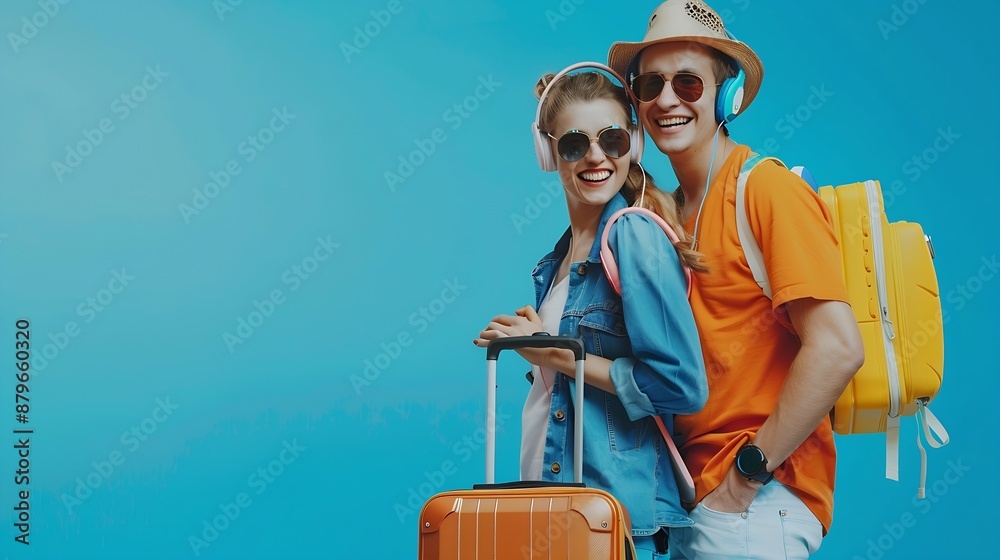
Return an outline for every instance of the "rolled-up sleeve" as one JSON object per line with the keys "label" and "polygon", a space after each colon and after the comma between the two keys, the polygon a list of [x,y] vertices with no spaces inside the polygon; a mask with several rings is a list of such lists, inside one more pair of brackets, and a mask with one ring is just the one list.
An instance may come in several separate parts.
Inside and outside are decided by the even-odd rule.
{"label": "rolled-up sleeve", "polygon": [[623,314],[634,356],[614,359],[611,365],[610,374],[619,398],[633,422],[647,416],[670,413],[691,414],[701,410],[707,400],[708,392],[703,356],[697,329],[687,296],[686,280],[676,250],[661,228],[645,215],[629,213],[619,219],[609,236],[609,244],[616,258],[622,290]]}

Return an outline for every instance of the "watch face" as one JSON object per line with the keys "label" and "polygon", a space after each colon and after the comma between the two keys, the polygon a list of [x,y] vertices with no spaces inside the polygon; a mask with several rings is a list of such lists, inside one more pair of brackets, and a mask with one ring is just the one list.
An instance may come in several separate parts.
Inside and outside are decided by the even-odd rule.
{"label": "watch face", "polygon": [[755,447],[747,447],[738,454],[736,460],[738,469],[744,474],[750,476],[757,474],[765,468],[765,459],[761,450]]}

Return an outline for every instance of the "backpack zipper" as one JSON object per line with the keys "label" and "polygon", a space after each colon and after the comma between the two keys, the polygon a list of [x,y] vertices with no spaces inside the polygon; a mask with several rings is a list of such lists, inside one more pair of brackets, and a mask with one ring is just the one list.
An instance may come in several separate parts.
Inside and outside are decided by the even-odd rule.
{"label": "backpack zipper", "polygon": [[865,184],[868,200],[868,208],[869,218],[872,234],[872,244],[875,254],[874,262],[880,315],[884,335],[883,340],[886,352],[886,365],[888,372],[888,380],[890,401],[888,416],[894,418],[899,416],[901,404],[901,394],[898,367],[892,342],[895,337],[894,329],[889,314],[889,301],[885,273],[884,243],[881,220],[882,210],[879,203],[879,193],[874,181],[868,180]]}

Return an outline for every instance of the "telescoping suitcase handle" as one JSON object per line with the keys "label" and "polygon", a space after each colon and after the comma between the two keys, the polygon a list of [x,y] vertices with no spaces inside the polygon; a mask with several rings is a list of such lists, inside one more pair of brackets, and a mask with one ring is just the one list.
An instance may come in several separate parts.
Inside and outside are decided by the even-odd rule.
{"label": "telescoping suitcase handle", "polygon": [[486,430],[486,484],[495,484],[495,451],[496,387],[496,361],[501,351],[523,348],[564,348],[573,350],[575,361],[576,395],[575,400],[577,411],[574,415],[574,482],[582,484],[583,450],[583,414],[579,412],[584,396],[584,373],[585,351],[583,339],[578,337],[552,336],[547,333],[537,333],[531,336],[509,337],[495,339],[489,342],[487,349],[487,407]]}

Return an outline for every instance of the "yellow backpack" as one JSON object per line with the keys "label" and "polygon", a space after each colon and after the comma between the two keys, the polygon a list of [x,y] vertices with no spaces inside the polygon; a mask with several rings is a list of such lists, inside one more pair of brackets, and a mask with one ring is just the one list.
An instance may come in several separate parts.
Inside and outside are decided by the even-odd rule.
{"label": "yellow backpack", "polygon": [[[830,412],[834,431],[840,435],[886,432],[886,477],[898,481],[898,457],[900,416],[915,416],[918,425],[917,442],[921,455],[921,480],[918,495],[923,499],[926,476],[926,453],[921,442],[921,431],[930,446],[937,448],[949,443],[947,431],[929,409],[928,404],[938,394],[943,378],[944,337],[940,294],[932,260],[934,256],[931,243],[919,224],[903,221],[889,224],[884,210],[881,189],[877,181],[816,188],[816,183],[803,167],[791,168],[815,190],[830,210],[841,250],[845,280],[851,305],[863,338],[865,361]],[[779,159],[754,155],[745,162],[738,179],[736,199],[737,226],[740,242],[755,279],[769,298],[772,294],[759,245],[751,230],[745,202],[747,180],[755,165],[770,160],[785,166]]]}

